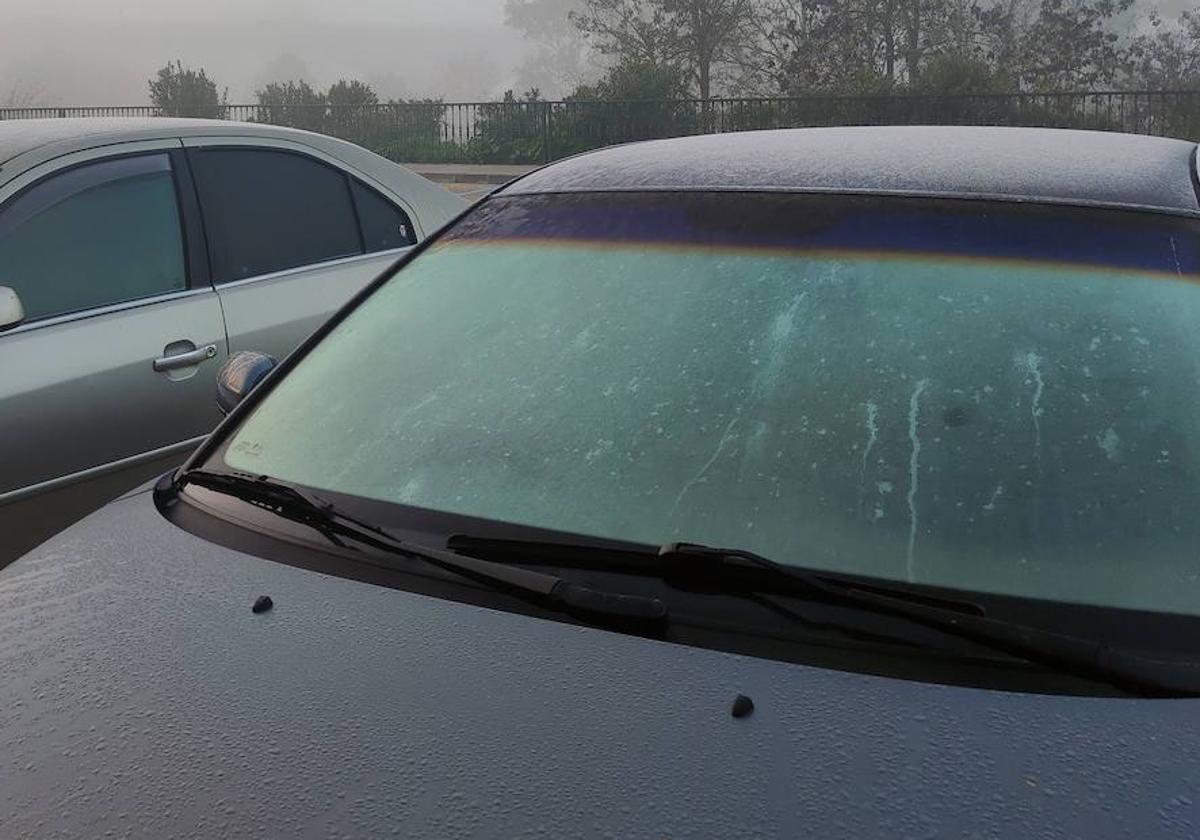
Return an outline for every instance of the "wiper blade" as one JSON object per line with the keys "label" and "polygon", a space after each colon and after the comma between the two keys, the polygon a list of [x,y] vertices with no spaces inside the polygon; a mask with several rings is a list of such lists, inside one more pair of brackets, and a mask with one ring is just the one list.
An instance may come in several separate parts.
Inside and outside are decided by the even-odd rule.
{"label": "wiper blade", "polygon": [[986,616],[976,604],[930,595],[882,581],[857,581],[846,576],[779,563],[754,552],[689,543],[671,543],[654,550],[585,542],[545,542],[455,534],[448,543],[451,547],[491,556],[533,558],[579,566],[660,577],[667,580],[705,575],[734,594],[760,586],[773,578],[817,600],[899,618],[1050,669],[1146,696],[1200,696],[1200,663],[1190,660],[1164,659],[1090,639]]}
{"label": "wiper blade", "polygon": [[[757,580],[742,579],[741,572],[762,572],[777,578],[786,575],[792,583],[824,600],[844,600],[839,591],[821,584],[843,581],[843,576],[778,564],[754,554],[757,562],[738,564],[724,562],[743,556],[745,552],[715,549],[693,544],[677,543],[658,547],[590,541],[551,541],[456,534],[449,538],[447,545],[453,550],[496,559],[500,562],[525,562],[662,577],[666,579],[694,578],[705,571],[716,574],[724,591],[729,591],[734,584],[752,586],[762,581],[762,574],[756,575]],[[931,604],[966,613],[984,614],[977,604],[929,595],[882,582],[856,584],[863,589],[883,592],[896,598]],[[702,555],[722,562],[706,563],[679,562]]]}
{"label": "wiper blade", "polygon": [[190,484],[234,497],[284,518],[313,528],[339,547],[345,547],[345,538],[367,545],[387,555],[397,555],[419,560],[494,588],[505,590],[550,608],[595,623],[613,625],[640,632],[652,632],[664,628],[668,617],[666,605],[657,598],[611,592],[574,583],[558,576],[495,562],[451,551],[405,542],[389,533],[385,528],[353,517],[337,510],[333,504],[305,490],[261,476],[190,469],[176,478],[176,490]]}
{"label": "wiper blade", "polygon": [[811,570],[785,565],[749,551],[675,542],[659,549],[663,557],[706,559],[721,564],[738,559],[809,589],[876,611],[890,613],[952,636],[956,636],[1031,662],[1134,693],[1151,696],[1200,696],[1200,662],[1163,659],[1112,646],[1104,642],[976,614],[909,597],[906,593],[820,574]]}

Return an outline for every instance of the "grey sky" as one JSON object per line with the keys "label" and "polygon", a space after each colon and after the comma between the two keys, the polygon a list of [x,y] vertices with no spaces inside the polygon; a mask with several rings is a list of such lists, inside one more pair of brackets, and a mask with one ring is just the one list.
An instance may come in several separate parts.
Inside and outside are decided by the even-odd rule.
{"label": "grey sky", "polygon": [[169,0],[0,0],[0,105],[7,99],[37,100],[34,104],[138,104],[146,101],[146,80],[158,67],[175,58],[206,68],[229,93],[231,101],[249,101],[256,87],[273,78],[301,75],[324,86],[344,76],[370,80],[383,96],[443,96],[454,99],[491,98],[515,83],[515,71],[525,48],[518,35],[503,25],[503,0],[208,0],[187,3]]}
{"label": "grey sky", "polygon": [[[343,78],[358,78],[371,83],[383,98],[445,97],[450,100],[491,99],[531,81],[520,69],[531,47],[504,24],[503,0],[147,0],[0,0],[0,105],[141,104],[147,102],[147,80],[161,65],[176,58],[193,67],[203,67],[229,92],[230,102],[252,102],[255,89],[270,81],[301,77],[321,87]],[[1131,20],[1156,5],[1170,16],[1200,0],[1136,0]],[[539,83],[548,95],[562,94],[538,75]],[[595,70],[591,65],[582,65],[584,75]]]}
{"label": "grey sky", "polygon": [[503,0],[439,0],[432,2],[417,0],[342,0],[336,3],[325,0],[206,0],[202,3],[173,0],[97,0],[84,4],[74,0],[4,0],[3,16],[17,19],[37,16],[58,19],[107,19],[117,17],[129,20],[156,21],[200,20],[226,22],[256,19],[289,19],[370,21],[417,24],[460,24],[466,22],[482,24],[501,24],[503,20]]}

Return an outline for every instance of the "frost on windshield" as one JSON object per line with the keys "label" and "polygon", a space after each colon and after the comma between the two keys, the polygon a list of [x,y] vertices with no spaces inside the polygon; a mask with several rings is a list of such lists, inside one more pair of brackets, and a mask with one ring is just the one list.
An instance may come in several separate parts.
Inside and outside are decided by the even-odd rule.
{"label": "frost on windshield", "polygon": [[936,584],[1095,602],[1192,606],[1198,575],[1195,464],[1199,291],[1189,283],[1129,271],[924,256],[858,256],[506,243],[448,245],[381,290],[284,382],[238,435],[260,447],[253,459],[231,450],[232,465],[359,495],[562,530],[659,543],[677,539],[746,547],[782,561]]}

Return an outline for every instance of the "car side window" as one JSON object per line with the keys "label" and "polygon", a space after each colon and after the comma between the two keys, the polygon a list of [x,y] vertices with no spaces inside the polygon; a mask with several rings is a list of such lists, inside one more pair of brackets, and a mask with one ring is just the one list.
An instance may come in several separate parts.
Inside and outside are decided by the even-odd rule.
{"label": "car side window", "polygon": [[364,245],[368,253],[407,247],[416,244],[416,233],[410,220],[405,212],[374,190],[352,177],[352,190],[363,234]]}
{"label": "car side window", "polygon": [[27,322],[186,289],[184,242],[169,155],[162,153],[117,158],[73,167],[37,182],[0,209],[0,284],[14,289],[21,298]]}
{"label": "car side window", "polygon": [[223,283],[363,253],[363,249],[349,186],[344,172],[302,154],[277,150],[237,148],[204,148],[188,151],[205,223],[214,282]]}

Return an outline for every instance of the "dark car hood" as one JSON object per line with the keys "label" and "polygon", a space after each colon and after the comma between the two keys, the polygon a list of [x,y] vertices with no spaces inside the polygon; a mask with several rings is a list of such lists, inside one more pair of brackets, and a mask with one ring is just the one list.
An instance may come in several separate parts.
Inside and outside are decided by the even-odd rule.
{"label": "dark car hood", "polygon": [[[1195,837],[1199,825],[1200,701],[1075,698],[1008,693],[857,675],[679,646],[465,605],[303,571],[218,547],[166,523],[144,492],[114,503],[0,574],[0,821],[4,836],[341,836],[892,837]],[[746,719],[732,719],[730,705],[738,692],[753,697],[757,710]],[[260,593],[274,598],[275,610],[255,616],[249,606]]]}

